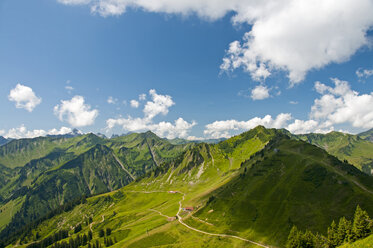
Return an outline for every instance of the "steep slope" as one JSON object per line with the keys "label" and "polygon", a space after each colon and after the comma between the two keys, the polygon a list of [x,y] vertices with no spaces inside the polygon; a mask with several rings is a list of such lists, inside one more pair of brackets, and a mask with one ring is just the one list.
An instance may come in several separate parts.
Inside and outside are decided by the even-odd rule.
{"label": "steep slope", "polygon": [[18,167],[14,169],[9,168],[4,166],[0,169],[3,173],[7,170],[11,175],[4,176],[5,182],[0,188],[0,196],[6,199],[12,196],[15,192],[20,190],[24,187],[28,187],[32,185],[35,179],[44,172],[52,168],[60,165],[74,158],[76,156],[72,153],[67,152],[60,150],[55,150],[44,157],[39,159],[32,160],[26,164],[22,167]]}
{"label": "steep slope", "polygon": [[158,137],[157,135],[149,131],[145,133],[133,133],[128,135],[115,138],[110,140],[107,144],[110,148],[114,150],[118,158],[130,173],[136,177],[143,176],[145,173],[154,169],[162,164],[170,161],[180,154],[185,150],[194,145],[193,143],[177,145],[173,145],[168,141]]}
{"label": "steep slope", "polygon": [[[109,227],[115,228],[114,234],[118,242],[118,247],[126,246],[131,242],[133,247],[145,247],[148,242],[159,242],[158,236],[159,227],[162,231],[160,235],[166,239],[163,244],[177,244],[183,247],[195,247],[196,242],[190,243],[189,237],[196,237],[201,246],[207,241],[214,247],[218,247],[224,244],[237,244],[238,248],[247,242],[236,240],[226,240],[222,241],[217,237],[210,237],[192,230],[187,230],[174,222],[167,225],[167,217],[175,216],[179,209],[179,202],[182,198],[181,193],[166,193],[170,190],[175,190],[179,192],[185,192],[184,200],[193,204],[199,204],[201,198],[230,180],[239,169],[241,164],[264,147],[275,134],[275,130],[268,130],[261,127],[236,137],[225,144],[212,145],[206,144],[199,144],[187,149],[175,159],[157,166],[154,172],[149,172],[140,179],[120,190],[121,194],[117,193],[110,193],[111,198],[118,198],[118,201],[110,201],[106,207],[96,208],[97,203],[93,204],[96,200],[88,199],[87,203],[75,208],[72,212],[65,213],[45,222],[37,229],[42,236],[50,232],[45,227],[60,226],[73,226],[83,219],[76,217],[83,213],[92,216],[94,224],[93,231],[98,232],[100,228]],[[148,240],[144,240],[145,226],[151,233],[152,229],[156,230],[155,236]],[[30,240],[30,235],[23,240]],[[125,230],[126,236],[120,234]],[[87,225],[84,230],[91,227]],[[136,239],[139,242],[133,243]],[[187,233],[188,237],[183,237]],[[98,224],[103,221],[102,225]],[[168,232],[167,236],[164,231]],[[31,233],[35,234],[35,230]]]}
{"label": "steep slope", "polygon": [[35,221],[47,213],[68,202],[84,195],[92,195],[111,191],[122,187],[132,181],[132,178],[123,170],[118,162],[114,158],[112,150],[105,146],[98,144],[86,152],[81,154],[76,158],[66,163],[58,169],[45,172],[36,180],[26,193],[24,203],[19,212],[15,215],[10,225],[3,231],[9,233],[14,232],[25,224]]}
{"label": "steep slope", "polygon": [[0,164],[10,168],[22,167],[27,163],[34,159],[38,159],[43,157],[47,155],[56,149],[68,149],[68,147],[78,142],[86,136],[80,136],[72,138],[56,137],[41,137],[30,139],[23,139],[13,140],[6,144],[0,147]]}
{"label": "steep slope", "polygon": [[[72,138],[58,137],[40,137],[32,139],[28,139],[14,140],[0,148],[3,153],[0,158],[4,165],[0,166],[0,173],[9,176],[4,177],[3,182],[0,188],[0,196],[3,200],[0,201],[0,206],[7,203],[8,201],[24,195],[26,190],[31,187],[37,178],[44,172],[51,169],[56,168],[69,161],[75,158],[81,153],[86,151],[98,143],[102,143],[104,141],[91,133],[87,135]],[[15,168],[14,165],[22,165]],[[0,224],[0,229],[3,227]]]}
{"label": "steep slope", "polygon": [[[111,233],[108,237],[116,241],[113,247],[149,247],[153,246],[178,247],[283,247],[292,225],[324,234],[331,221],[342,216],[351,217],[358,203],[372,216],[373,210],[373,179],[349,164],[342,162],[322,149],[306,142],[289,138],[284,130],[266,129],[260,126],[252,130],[217,144],[197,144],[185,150],[174,159],[154,166],[154,170],[148,172],[120,190],[89,198],[86,203],[77,205],[74,209],[57,214],[37,225],[30,231],[25,231],[18,237],[18,241],[28,244],[32,243],[36,234],[40,235],[40,240],[56,232],[54,228],[69,229],[69,240],[92,230],[93,243],[98,242],[104,244],[106,238],[99,235],[101,230],[112,229]],[[143,144],[140,138],[135,135],[121,139],[127,139],[127,149],[132,144]],[[109,149],[119,151],[124,144],[108,144]],[[83,229],[75,233],[74,229],[80,223]]]}
{"label": "steep slope", "polygon": [[[364,174],[351,165],[343,163],[317,147],[304,142],[292,140],[286,137],[279,136],[278,140],[274,140],[264,150],[256,154],[253,158],[242,165],[240,174],[228,183],[210,194],[205,206],[199,209],[195,216],[212,224],[220,232],[236,231],[248,238],[263,240],[282,247],[293,224],[301,228],[307,228],[315,232],[326,233],[326,228],[333,220],[343,216],[351,217],[358,203],[370,213],[373,213],[373,178]],[[191,224],[196,222],[191,220]]]}
{"label": "steep slope", "polygon": [[368,237],[361,240],[356,241],[352,243],[348,243],[338,247],[341,248],[372,248],[373,246],[373,235],[368,236]]}
{"label": "steep slope", "polygon": [[367,140],[361,138],[361,136],[342,133],[340,132],[331,132],[327,134],[313,134],[298,135],[297,137],[312,144],[316,145],[324,149],[341,160],[346,160],[350,163],[354,165],[359,169],[363,171],[368,174],[372,174],[373,164],[373,143]]}
{"label": "steep slope", "polygon": [[373,142],[373,128],[369,130],[361,133],[357,135],[361,138],[365,140],[367,140],[371,142]]}
{"label": "steep slope", "polygon": [[[89,134],[71,138],[61,137],[43,137],[32,139],[16,140],[11,144],[6,144],[4,150],[6,155],[0,157],[5,162],[6,166],[0,164],[0,172],[5,176],[0,179],[0,226],[0,231],[8,224],[15,226],[27,223],[36,220],[52,210],[67,202],[83,195],[91,195],[111,191],[127,185],[137,177],[152,169],[180,154],[185,148],[194,145],[192,144],[175,146],[149,132],[144,134],[133,134],[114,139],[105,139],[93,134]],[[14,163],[19,164],[26,162],[23,166],[13,168]],[[28,155],[39,158],[28,159]],[[11,220],[19,210],[19,214]],[[7,233],[11,232],[8,227]]]}

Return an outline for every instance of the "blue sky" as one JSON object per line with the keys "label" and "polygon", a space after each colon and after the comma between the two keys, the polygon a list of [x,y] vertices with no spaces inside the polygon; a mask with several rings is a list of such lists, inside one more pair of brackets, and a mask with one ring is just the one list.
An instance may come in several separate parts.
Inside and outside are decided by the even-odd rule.
{"label": "blue sky", "polygon": [[[235,6],[216,6],[213,0],[206,1],[203,7],[180,0],[177,7],[165,0],[161,5],[143,6],[141,1],[118,0],[114,6],[107,7],[109,0],[5,0],[0,2],[0,116],[0,134],[10,137],[30,137],[45,134],[55,128],[63,132],[75,127],[85,132],[99,132],[107,134],[151,130],[162,136],[171,138],[226,137],[251,128],[257,124],[273,127],[284,127],[295,133],[343,130],[355,133],[373,127],[373,97],[372,93],[373,73],[373,53],[371,46],[373,20],[365,14],[373,4],[369,1],[360,0],[355,3],[357,17],[348,13],[340,19],[333,17],[339,11],[337,7],[323,10],[331,14],[320,24],[313,20],[310,28],[304,23],[300,26],[272,12],[258,15],[241,13],[239,6],[249,6],[251,1],[237,0]],[[293,32],[302,27],[302,39],[309,34],[309,39],[303,44]],[[259,21],[273,19],[270,30]],[[138,108],[131,107],[131,99],[138,102]],[[286,2],[283,9],[297,16],[299,12],[286,10]],[[146,100],[139,100],[139,94],[146,94]],[[228,61],[223,67],[223,57]],[[319,87],[315,87],[316,80],[320,82]],[[249,38],[243,38],[250,30]],[[259,11],[264,6],[255,6]],[[114,100],[108,104],[109,96]],[[339,30],[346,23],[351,24]],[[319,45],[323,50],[318,54]],[[331,30],[324,28],[326,23]]]}

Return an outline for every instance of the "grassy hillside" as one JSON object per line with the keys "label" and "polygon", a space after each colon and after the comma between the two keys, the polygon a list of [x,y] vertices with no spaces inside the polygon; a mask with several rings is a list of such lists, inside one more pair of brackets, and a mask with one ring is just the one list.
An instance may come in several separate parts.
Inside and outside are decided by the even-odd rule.
{"label": "grassy hillside", "polygon": [[361,133],[357,135],[361,138],[365,140],[367,140],[371,142],[373,142],[373,128],[369,130]]}
{"label": "grassy hillside", "polygon": [[[150,133],[140,135],[146,139],[133,134],[117,138],[96,146],[111,154],[112,163],[118,162],[113,155],[121,160],[123,165],[130,167],[131,163],[137,168],[132,172],[140,171],[136,176],[136,180],[116,191],[88,198],[87,202],[62,212],[54,214],[28,231],[24,229],[18,237],[18,244],[25,247],[36,240],[41,240],[63,229],[69,229],[69,238],[61,241],[67,241],[92,230],[93,236],[92,243],[97,241],[103,245],[105,238],[100,236],[101,230],[111,229],[112,233],[106,237],[115,240],[114,247],[260,247],[251,242],[257,242],[266,247],[283,247],[292,225],[324,234],[331,221],[338,219],[342,216],[351,217],[358,203],[373,216],[373,179],[350,164],[342,162],[317,146],[302,141],[291,139],[281,130],[269,129],[260,126],[254,129],[217,144],[196,144],[189,146],[175,147],[176,151],[169,150],[170,145],[162,143]],[[67,173],[87,175],[80,169],[75,172],[77,162],[68,162],[57,169]],[[98,161],[94,151],[89,155],[81,155],[89,168],[93,161]],[[89,177],[83,176],[84,181],[74,188],[89,185]],[[135,147],[148,148],[149,154],[140,152],[136,153]],[[154,169],[143,172],[141,164],[153,163],[148,167]],[[55,175],[53,169],[41,176]],[[73,231],[80,223],[83,230]],[[184,209],[190,206],[191,212]]]}
{"label": "grassy hillside", "polygon": [[183,152],[194,145],[193,143],[177,145],[172,144],[166,140],[160,138],[150,131],[145,133],[139,134],[135,133],[111,139],[105,144],[116,152],[115,153],[125,167],[136,177],[143,176],[146,172],[154,169],[162,164],[170,161]]}
{"label": "grassy hillside", "polygon": [[298,139],[299,138],[310,143],[318,146],[324,149],[341,160],[346,160],[350,163],[354,165],[361,170],[370,175],[373,168],[373,143],[369,141],[364,139],[359,135],[352,135],[339,132],[332,132],[327,134],[312,134],[298,135]]}
{"label": "grassy hillside", "polygon": [[37,219],[61,205],[83,195],[90,195],[102,193],[118,189],[129,183],[139,176],[180,154],[188,147],[194,144],[182,145],[173,145],[150,132],[143,134],[133,134],[113,139],[106,139],[90,134],[70,138],[62,137],[43,137],[32,139],[16,140],[1,147],[3,154],[0,158],[4,165],[0,165],[1,173],[5,176],[0,179],[0,209],[8,209],[9,202],[16,201],[18,207],[13,211],[0,211],[0,231],[12,220],[11,225],[16,227]]}
{"label": "grassy hillside", "polygon": [[341,246],[338,247],[340,248],[372,248],[373,246],[373,235],[371,235],[366,238],[352,243],[348,243]]}
{"label": "grassy hillside", "polygon": [[[204,235],[185,230],[175,223],[170,224],[164,216],[175,216],[178,211],[179,202],[182,198],[181,193],[171,194],[167,193],[168,190],[176,190],[185,192],[185,198],[186,204],[194,204],[202,197],[227,182],[236,172],[242,163],[259,150],[268,142],[275,132],[259,127],[248,134],[244,134],[224,144],[215,145],[199,144],[184,151],[180,156],[168,163],[164,162],[153,172],[145,175],[122,190],[125,198],[133,194],[137,196],[122,202],[112,205],[113,211],[124,214],[116,214],[117,218],[126,218],[123,220],[115,222],[116,229],[128,222],[133,219],[136,223],[127,238],[122,241],[126,244],[130,241],[139,240],[135,247],[141,243],[150,242],[148,237],[144,235],[144,226],[149,226],[149,231],[156,227],[168,234],[157,234],[168,238],[172,225],[173,239],[181,241],[180,246],[189,245],[193,247],[194,243],[188,238],[181,240],[185,232],[194,237],[198,237],[201,245],[206,239]],[[105,212],[104,208],[95,209],[96,204],[89,205],[90,198],[83,208],[85,213],[89,213],[91,208],[95,208],[93,218],[101,219]],[[136,137],[129,136],[117,138],[126,141],[127,148],[131,148],[131,144],[137,147],[145,141],[138,142]],[[165,155],[169,149],[160,149],[164,147],[155,140],[144,142],[155,148],[153,154],[157,155],[157,149]],[[70,218],[70,212],[60,216],[66,225],[75,226],[76,217]],[[222,244],[217,237],[207,238],[217,247]],[[47,224],[42,224],[39,233],[50,233],[49,228],[43,230]],[[242,241],[228,240],[229,243],[238,243],[237,247],[242,247]],[[118,151],[117,141],[112,144],[108,143],[110,147]],[[148,215],[153,216],[155,223],[153,228]],[[239,156],[233,157],[237,153],[229,151],[233,146]],[[50,225],[60,225],[52,219]],[[131,217],[125,214],[127,210],[131,212]],[[138,200],[139,206],[131,205]],[[108,221],[109,226],[113,225],[112,221]],[[164,227],[165,222],[171,225]],[[173,200],[168,202],[170,196]],[[150,206],[155,210],[149,210]],[[78,207],[72,211],[78,211]],[[160,211],[163,215],[161,215],[156,211]],[[153,135],[148,133],[144,136]],[[157,202],[161,200],[161,205]]]}
{"label": "grassy hillside", "polygon": [[210,194],[206,204],[198,210],[195,216],[212,224],[219,232],[237,231],[249,238],[266,240],[273,244],[281,246],[285,243],[288,234],[293,224],[301,228],[307,228],[315,232],[324,233],[331,221],[344,215],[351,217],[358,203],[369,211],[369,213],[373,213],[373,179],[352,166],[341,162],[315,146],[283,137],[269,146],[243,165],[238,175],[228,183]]}
{"label": "grassy hillside", "polygon": [[30,139],[23,139],[13,140],[6,144],[0,147],[0,164],[10,168],[21,167],[32,160],[41,158],[47,155],[56,149],[68,149],[72,145],[84,138],[84,136],[81,136],[72,138],[54,137],[41,137]]}

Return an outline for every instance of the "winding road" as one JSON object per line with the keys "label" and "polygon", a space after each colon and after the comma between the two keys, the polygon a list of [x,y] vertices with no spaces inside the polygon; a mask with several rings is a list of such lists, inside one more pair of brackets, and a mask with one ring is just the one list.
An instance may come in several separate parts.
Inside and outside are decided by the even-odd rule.
{"label": "winding road", "polygon": [[[220,237],[227,238],[232,238],[247,242],[261,247],[270,248],[270,247],[263,244],[258,243],[254,241],[243,238],[238,236],[226,234],[221,234],[211,233],[197,229],[188,225],[189,224],[184,223],[180,214],[182,211],[182,201],[184,201],[185,197],[186,194],[182,192],[178,191],[178,193],[183,194],[182,198],[179,202],[179,207],[178,211],[176,215],[179,223],[191,230],[207,235]],[[126,192],[139,193],[143,193],[147,194],[152,193],[165,193],[168,191],[128,191]],[[160,211],[153,209],[149,209],[149,211],[151,211],[155,212],[164,217],[169,218],[171,217],[166,215],[165,215],[160,212]]]}
{"label": "winding road", "polygon": [[183,196],[181,200],[179,202],[179,209],[177,214],[176,215],[178,219],[179,223],[183,225],[189,229],[206,235],[222,237],[229,238],[233,238],[237,239],[262,247],[269,248],[269,246],[264,245],[247,239],[237,236],[226,234],[219,234],[206,232],[195,228],[190,226],[183,222],[182,218],[180,215],[180,214],[182,210],[182,202],[185,198],[185,194],[180,192]]}

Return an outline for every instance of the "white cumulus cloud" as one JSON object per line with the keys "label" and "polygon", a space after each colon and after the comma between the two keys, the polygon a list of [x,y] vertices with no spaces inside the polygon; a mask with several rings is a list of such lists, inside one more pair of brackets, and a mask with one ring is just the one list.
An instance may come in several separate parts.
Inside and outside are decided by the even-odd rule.
{"label": "white cumulus cloud", "polygon": [[131,100],[130,103],[131,107],[136,108],[140,107],[139,106],[139,102],[136,100]]}
{"label": "white cumulus cloud", "polygon": [[262,100],[267,98],[270,97],[269,90],[266,86],[260,85],[256,86],[251,92],[251,98],[254,100]]}
{"label": "white cumulus cloud", "polygon": [[280,113],[274,120],[271,115],[267,115],[263,118],[257,117],[251,119],[247,121],[228,120],[222,121],[216,121],[212,123],[206,125],[204,133],[207,137],[216,138],[227,138],[232,136],[233,134],[232,132],[238,133],[240,132],[249,130],[259,125],[262,125],[268,128],[281,128],[285,127],[287,122],[292,119],[291,114],[287,113]]}
{"label": "white cumulus cloud", "polygon": [[36,96],[33,90],[29,87],[21,84],[17,84],[15,88],[11,90],[8,96],[8,99],[16,103],[16,108],[23,108],[30,112],[32,112],[35,107],[41,103],[41,98]]}
{"label": "white cumulus cloud", "polygon": [[79,5],[88,4],[93,1],[91,0],[57,0],[57,2],[68,5]]}
{"label": "white cumulus cloud", "polygon": [[356,75],[359,77],[357,78],[367,78],[373,75],[373,69],[365,69],[360,68],[356,71]]}
{"label": "white cumulus cloud", "polygon": [[[355,1],[345,0],[340,1],[334,0],[318,0],[314,1],[302,0],[289,0],[285,1],[262,1],[258,9],[253,8],[250,3],[233,18],[235,22],[247,22],[253,25],[251,31],[247,32],[241,42],[235,41],[231,43],[221,67],[222,70],[233,70],[240,67],[251,73],[252,77],[257,80],[266,78],[272,70],[283,70],[288,72],[288,76],[292,84],[302,81],[309,70],[321,68],[331,63],[339,63],[348,60],[359,48],[368,44],[367,32],[373,24],[373,15],[369,14],[373,12],[373,2],[369,0],[359,0]],[[249,1],[253,3],[258,1]]]}
{"label": "white cumulus cloud", "polygon": [[[123,130],[133,132],[138,132],[142,131],[151,130],[159,136],[164,137],[171,139],[178,137],[183,138],[187,138],[191,128],[197,124],[195,121],[189,122],[186,121],[181,117],[174,121],[173,123],[164,121],[158,123],[154,123],[153,120],[154,117],[160,114],[167,115],[169,108],[175,104],[173,101],[171,96],[158,94],[153,89],[148,92],[152,100],[146,102],[143,110],[144,116],[141,118],[134,118],[130,116],[126,118],[121,117],[117,118],[111,118],[106,121],[107,129],[108,131],[116,126],[120,126]],[[132,106],[132,100],[130,105]]]}
{"label": "white cumulus cloud", "polygon": [[321,94],[321,97],[315,100],[311,110],[310,117],[323,122],[327,122],[331,125],[335,124],[348,123],[357,128],[373,128],[373,91],[369,94],[360,94],[357,92],[352,90],[348,82],[334,78],[332,80],[334,84],[334,88],[318,82],[315,83],[315,88],[317,92]]}
{"label": "white cumulus cloud", "polygon": [[54,106],[54,112],[57,117],[62,121],[67,121],[71,126],[76,127],[81,127],[85,126],[92,125],[98,115],[98,110],[96,109],[91,110],[91,106],[85,103],[84,97],[76,95],[70,100],[61,100],[61,104]]}
{"label": "white cumulus cloud", "polygon": [[314,120],[309,120],[305,121],[296,119],[295,121],[287,126],[287,129],[291,132],[297,134],[302,134],[312,132],[317,128],[318,124],[318,122]]}
{"label": "white cumulus cloud", "polygon": [[166,115],[167,115],[169,110],[168,109],[175,104],[171,96],[167,95],[163,95],[157,94],[155,90],[151,89],[149,92],[150,97],[151,95],[152,101],[147,102],[143,110],[144,114],[147,119],[152,119],[159,114]]}
{"label": "white cumulus cloud", "polygon": [[251,0],[163,0],[57,0],[61,3],[70,5],[77,4],[87,4],[93,13],[97,13],[103,16],[120,15],[130,8],[159,13],[187,15],[194,14],[202,18],[214,21],[223,17],[228,13],[233,13],[232,20],[234,24],[246,23],[252,27],[248,30],[241,41],[233,41],[229,47],[221,67],[222,71],[230,71],[240,67],[250,73],[253,79],[262,80],[271,75],[271,70],[285,70],[292,84],[302,81],[309,70],[321,68],[331,63],[339,63],[347,60],[360,48],[368,44],[367,31],[373,26],[373,2],[369,0],[270,0],[263,1]]}
{"label": "white cumulus cloud", "polygon": [[[320,82],[315,82],[314,88],[322,97],[315,99],[310,112],[308,120],[303,120],[295,119],[288,113],[282,113],[273,118],[270,114],[262,118],[258,117],[253,118],[247,121],[230,120],[216,121],[205,126],[204,134],[208,137],[213,138],[230,137],[235,134],[252,129],[258,125],[262,125],[268,128],[285,128],[291,132],[297,134],[314,132],[317,133],[326,133],[335,130],[335,125],[345,124],[349,124],[356,128],[365,128],[363,129],[373,128],[373,91],[368,94],[361,94],[351,89],[350,85],[347,81],[343,81],[336,78],[331,78],[332,82],[334,83],[334,87],[328,86]],[[291,103],[296,104],[297,102]]]}

